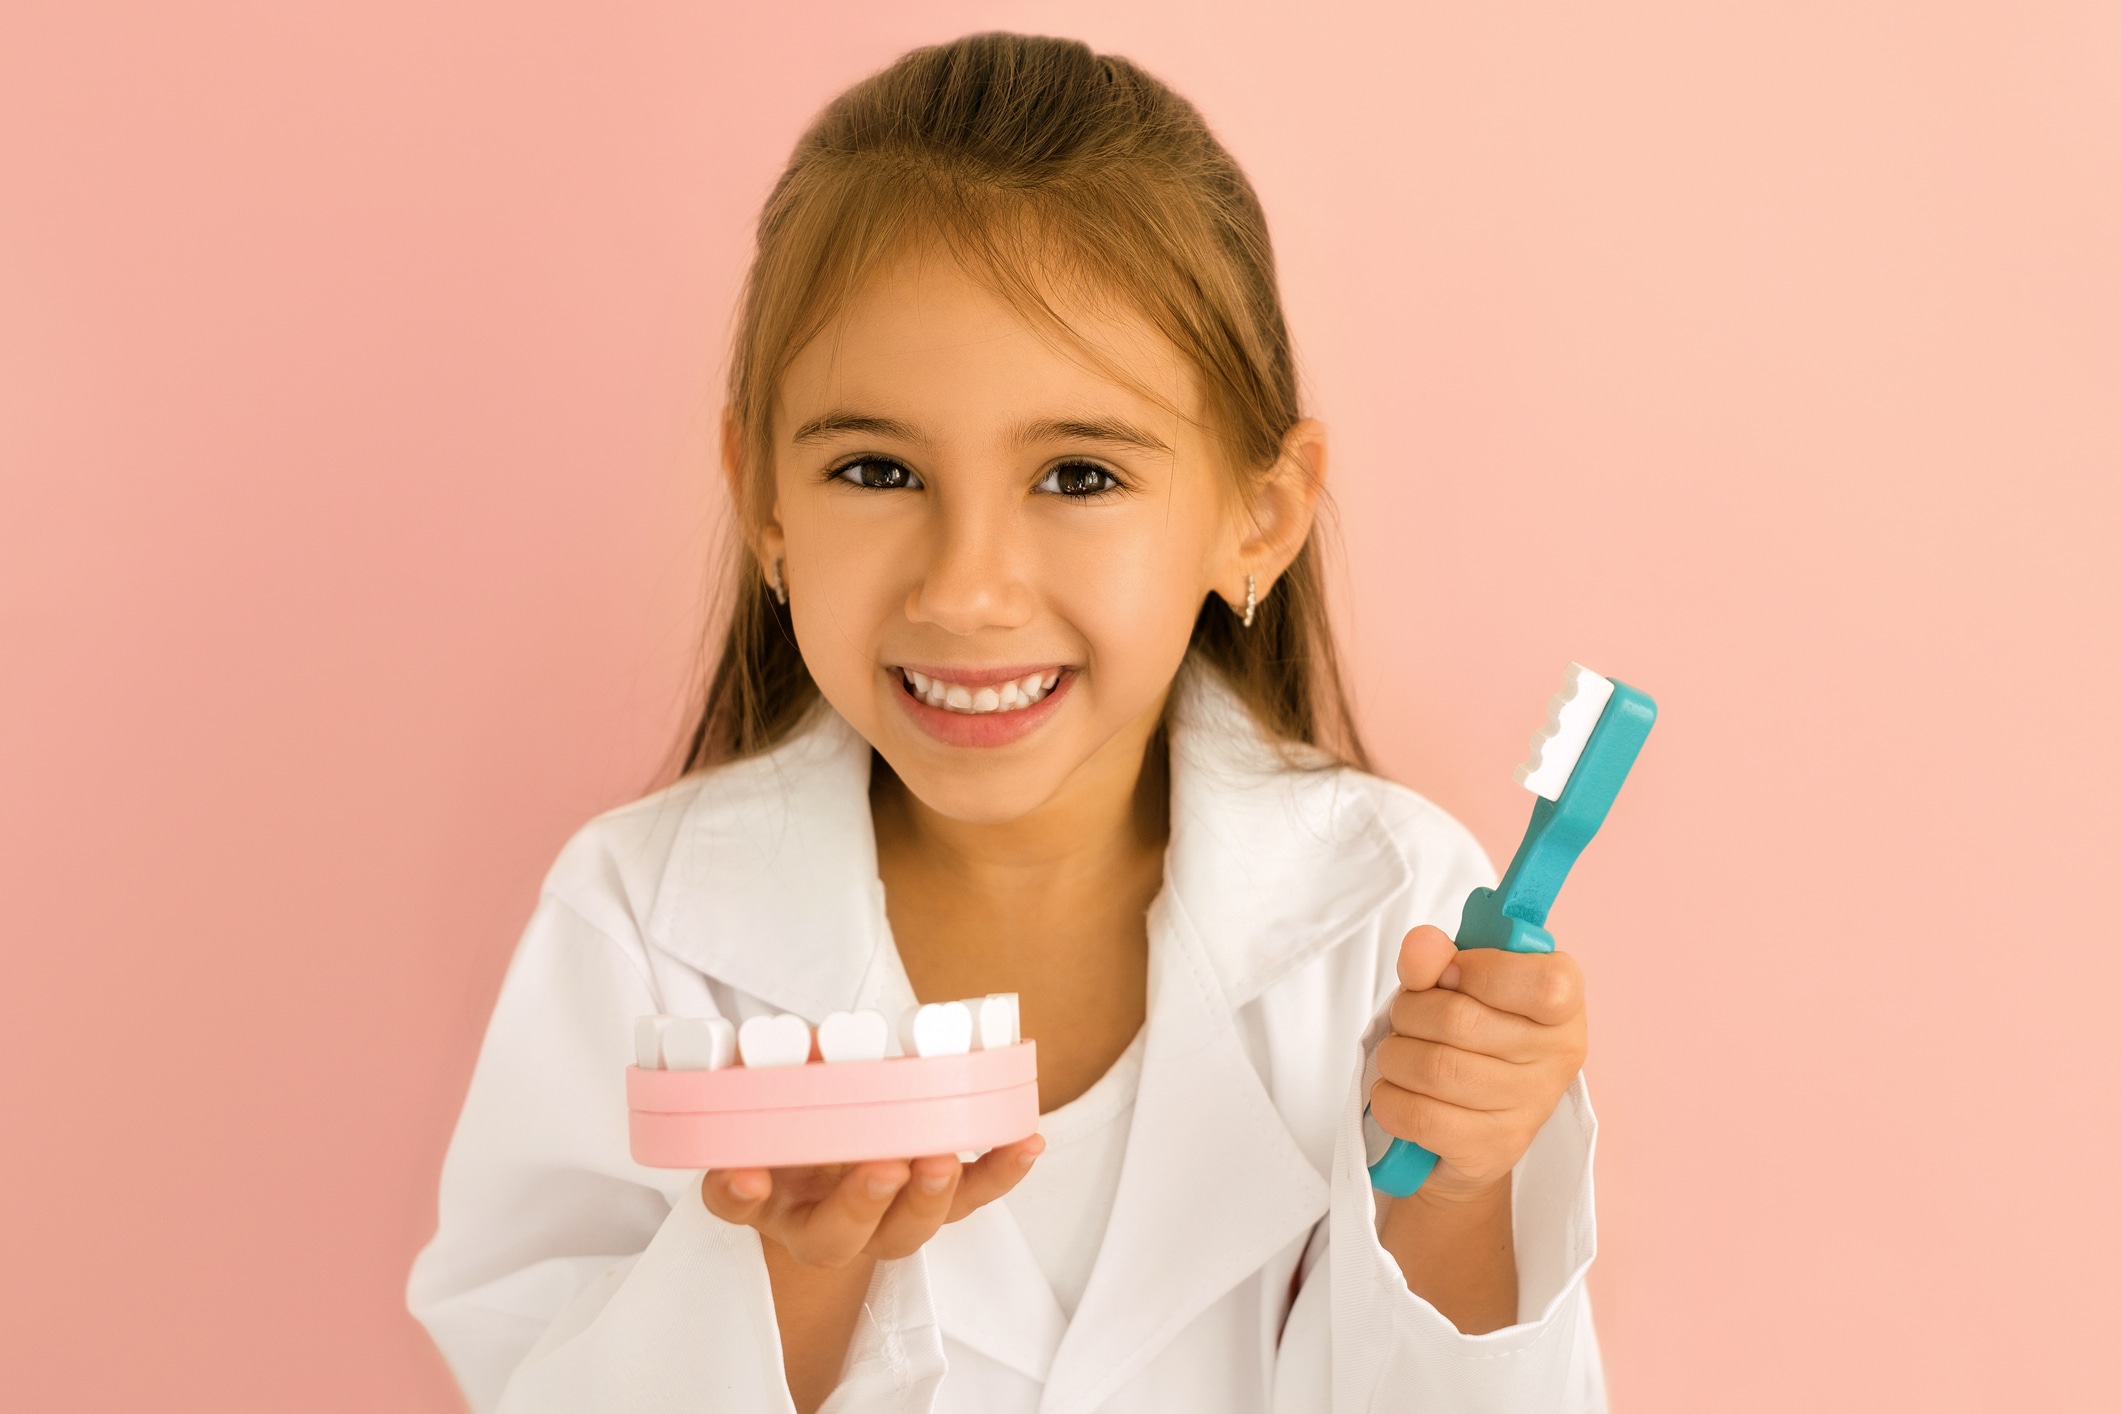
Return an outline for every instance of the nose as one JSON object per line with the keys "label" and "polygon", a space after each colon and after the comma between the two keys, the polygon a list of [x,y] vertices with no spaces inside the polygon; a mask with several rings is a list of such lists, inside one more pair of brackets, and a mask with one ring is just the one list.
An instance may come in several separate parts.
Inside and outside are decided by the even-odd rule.
{"label": "nose", "polygon": [[1027,575],[1031,554],[1023,518],[1007,495],[983,495],[961,487],[958,494],[936,496],[937,517],[929,547],[929,560],[909,594],[905,611],[912,623],[933,625],[952,635],[967,636],[986,631],[1020,628],[1032,621],[1037,599]]}

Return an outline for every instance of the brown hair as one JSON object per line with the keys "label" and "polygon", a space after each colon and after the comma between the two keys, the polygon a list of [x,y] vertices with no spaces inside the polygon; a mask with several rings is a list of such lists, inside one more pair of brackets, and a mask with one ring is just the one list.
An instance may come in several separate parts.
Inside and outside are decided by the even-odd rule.
{"label": "brown hair", "polygon": [[[932,239],[1026,314],[1067,331],[1046,294],[1057,281],[1119,300],[1146,319],[1197,367],[1208,412],[1243,491],[1273,466],[1299,413],[1295,371],[1263,212],[1248,181],[1190,103],[1128,61],[1061,39],[987,33],[912,52],[833,101],[803,136],[762,211],[734,343],[727,411],[740,470],[739,513],[748,529],[771,499],[773,406],[781,374],[879,264],[909,239]],[[1366,765],[1338,671],[1314,532],[1246,628],[1218,595],[1206,596],[1192,632],[1190,655],[1213,665],[1269,733]],[[818,693],[748,541],[736,549],[729,623],[685,748],[685,771],[768,750],[792,731]]]}

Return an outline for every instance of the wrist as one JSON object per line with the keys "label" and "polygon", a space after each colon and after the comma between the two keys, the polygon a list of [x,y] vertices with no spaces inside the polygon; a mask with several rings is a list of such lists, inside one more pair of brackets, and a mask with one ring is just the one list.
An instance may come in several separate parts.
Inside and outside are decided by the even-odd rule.
{"label": "wrist", "polygon": [[1428,1182],[1402,1202],[1414,1202],[1443,1216],[1487,1216],[1497,1208],[1508,1208],[1512,1191],[1511,1172],[1506,1171],[1496,1178],[1476,1181],[1444,1174],[1439,1167]]}

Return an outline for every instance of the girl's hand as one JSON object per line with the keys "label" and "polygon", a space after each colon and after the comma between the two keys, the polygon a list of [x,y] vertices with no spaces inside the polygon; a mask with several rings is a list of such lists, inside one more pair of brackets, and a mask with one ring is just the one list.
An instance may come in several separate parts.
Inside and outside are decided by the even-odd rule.
{"label": "girl's hand", "polygon": [[970,1165],[948,1154],[911,1159],[799,1168],[710,1170],[702,1180],[702,1197],[709,1211],[726,1221],[753,1227],[804,1267],[840,1268],[862,1256],[884,1259],[908,1257],[945,1225],[1008,1193],[1027,1172],[1046,1142],[1036,1136],[992,1150]]}
{"label": "girl's hand", "polygon": [[1499,1184],[1506,1192],[1509,1175],[1578,1073],[1586,1053],[1585,1007],[1580,969],[1567,953],[1520,954],[1491,949],[1458,950],[1442,930],[1425,925],[1412,930],[1402,942],[1397,971],[1403,986],[1391,1009],[1392,1034],[1380,1043],[1376,1056],[1380,1078],[1370,1097],[1371,1114],[1387,1132],[1432,1150],[1441,1160],[1419,1193],[1433,1203],[1492,1196]]}

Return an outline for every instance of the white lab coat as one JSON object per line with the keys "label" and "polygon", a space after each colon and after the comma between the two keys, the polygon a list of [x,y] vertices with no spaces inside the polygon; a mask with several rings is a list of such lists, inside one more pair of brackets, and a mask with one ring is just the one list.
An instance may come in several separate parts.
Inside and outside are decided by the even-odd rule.
{"label": "white lab coat", "polygon": [[[1358,1072],[1394,989],[1397,942],[1416,923],[1454,925],[1463,895],[1492,876],[1479,847],[1453,819],[1406,789],[1341,767],[1295,764],[1269,746],[1212,673],[1192,670],[1173,709],[1171,830],[1164,889],[1152,907],[1145,1058],[1114,1211],[1085,1294],[1067,1320],[1003,1201],[948,1226],[918,1255],[879,1265],[829,1414],[1127,1414],[1603,1410],[1605,1394],[1583,1279],[1594,1250],[1591,1162],[1595,1122],[1579,1081],[1541,1132],[1514,1175],[1520,1323],[1468,1337],[1410,1291],[1375,1235],[1382,1203],[1365,1180]],[[408,1297],[480,1412],[791,1411],[759,1237],[706,1212],[695,1173],[643,1169],[629,1159],[624,1082],[634,1017],[652,1012],[731,1016],[875,1007],[891,1015],[914,1002],[887,923],[868,805],[869,747],[840,717],[821,707],[801,733],[770,754],[702,774],[590,823],[563,851],[506,977],[442,1174],[439,1229],[412,1272]]]}

